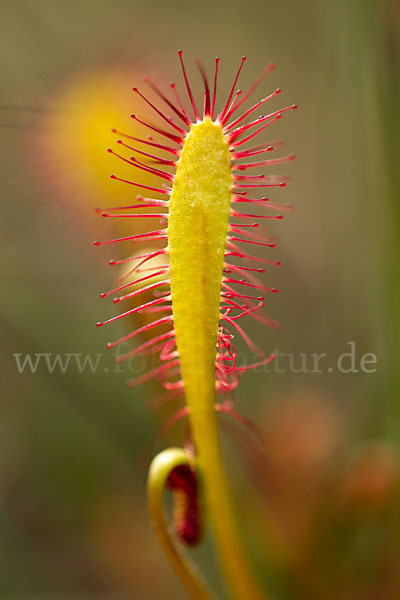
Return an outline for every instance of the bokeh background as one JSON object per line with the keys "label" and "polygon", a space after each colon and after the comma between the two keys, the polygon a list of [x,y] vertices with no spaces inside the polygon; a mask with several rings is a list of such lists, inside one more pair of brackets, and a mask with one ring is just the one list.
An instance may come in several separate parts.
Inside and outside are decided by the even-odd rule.
{"label": "bokeh background", "polygon": [[[148,74],[165,86],[173,78],[181,85],[176,50],[183,48],[196,89],[198,78],[192,60],[201,55],[210,73],[215,55],[221,56],[221,90],[227,90],[242,53],[248,58],[240,87],[248,86],[269,61],[276,61],[277,69],[263,84],[260,95],[282,86],[281,103],[299,103],[300,110],[281,120],[272,135],[283,139],[297,160],[289,165],[293,184],[273,194],[273,200],[293,203],[295,210],[271,230],[280,240],[273,256],[284,264],[266,276],[281,291],[268,302],[268,313],[284,325],[280,332],[247,325],[259,346],[285,354],[279,370],[244,376],[236,397],[237,409],[266,430],[264,454],[245,431],[224,420],[224,445],[238,515],[251,559],[271,598],[282,600],[397,600],[400,596],[399,426],[400,174],[400,2],[384,0],[208,2],[144,0],[0,0],[1,262],[0,552],[0,597],[5,600],[174,599],[188,598],[159,548],[149,521],[145,497],[146,469],[142,461],[163,417],[152,411],[158,391],[150,387],[127,390],[128,368],[116,367],[104,344],[124,331],[123,325],[98,331],[93,324],[112,315],[112,306],[99,299],[99,292],[112,286],[114,273],[106,266],[114,248],[94,249],[91,240],[113,235],[111,224],[93,215],[93,208],[132,201],[132,190],[109,183],[110,172],[127,173],[105,150],[113,141],[111,126],[133,132],[131,112],[147,112],[130,90]],[[51,373],[42,361],[34,373],[27,368],[20,374],[14,354],[100,355],[98,369],[80,372],[73,360],[64,373],[57,365]],[[209,539],[193,556],[214,587],[219,588],[218,571]],[[357,372],[341,373],[334,365],[338,356],[354,347]],[[327,353],[317,374],[309,361],[302,370],[302,353],[308,362],[313,353]],[[377,356],[371,374],[360,369],[360,358],[368,352]],[[182,430],[178,428],[161,444],[182,442]]]}

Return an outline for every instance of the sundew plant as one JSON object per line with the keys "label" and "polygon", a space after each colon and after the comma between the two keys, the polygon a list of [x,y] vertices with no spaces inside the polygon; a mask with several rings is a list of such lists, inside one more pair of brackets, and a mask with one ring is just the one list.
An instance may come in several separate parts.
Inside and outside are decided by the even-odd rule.
{"label": "sundew plant", "polygon": [[[193,598],[210,598],[211,594],[182,551],[182,547],[200,543],[204,526],[210,525],[230,597],[239,600],[255,600],[264,596],[248,566],[235,523],[221,451],[217,412],[224,412],[244,422],[234,409],[232,395],[242,375],[274,359],[258,349],[245,331],[242,322],[249,318],[270,327],[278,326],[263,310],[265,296],[277,292],[258,278],[269,267],[279,266],[279,262],[257,255],[257,249],[275,247],[275,241],[259,230],[262,222],[281,219],[290,206],[271,202],[264,194],[287,185],[288,177],[268,173],[274,165],[292,161],[294,156],[275,157],[273,152],[281,146],[280,142],[264,142],[254,145],[262,133],[297,106],[293,105],[268,112],[267,106],[282,90],[277,89],[246,109],[246,103],[274,66],[270,63],[246,93],[237,88],[238,79],[247,58],[243,57],[229,93],[217,111],[218,57],[211,86],[201,61],[196,61],[204,86],[204,96],[199,104],[193,95],[180,51],[179,56],[188,102],[183,100],[172,82],[170,95],[166,95],[151,79],[145,80],[159,101],[155,104],[136,87],[132,89],[164,124],[159,126],[132,115],[151,134],[141,139],[118,131],[120,153],[110,148],[110,153],[132,166],[132,181],[111,174],[112,179],[146,191],[130,205],[100,211],[106,217],[129,219],[152,218],[159,224],[154,230],[94,244],[153,244],[150,252],[136,252],[132,257],[111,260],[110,264],[128,266],[120,285],[101,297],[114,296],[114,303],[128,304],[128,309],[97,326],[102,326],[133,315],[147,315],[145,324],[107,345],[111,347],[132,340],[132,349],[118,360],[123,360],[141,352],[158,356],[157,366],[127,384],[133,386],[156,377],[171,397],[183,397],[183,407],[167,422],[169,426],[181,419],[188,419],[190,439],[184,448],[167,448],[153,459],[148,477],[148,502],[153,523],[162,545],[175,569]],[[163,509],[163,495],[166,488],[173,490],[175,499],[174,532],[170,531]],[[234,337],[241,337],[255,356],[248,364],[239,364],[234,343]],[[136,169],[152,174],[160,183],[148,186],[134,182]],[[134,344],[143,333],[147,341]]]}

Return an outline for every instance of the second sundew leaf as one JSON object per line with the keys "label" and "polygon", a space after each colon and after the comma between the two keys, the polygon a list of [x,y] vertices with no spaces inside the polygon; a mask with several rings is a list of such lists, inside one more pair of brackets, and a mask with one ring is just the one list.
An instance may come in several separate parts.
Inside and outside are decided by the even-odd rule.
{"label": "second sundew leaf", "polygon": [[185,394],[189,410],[213,407],[215,400],[215,366],[217,335],[220,316],[220,295],[230,207],[232,180],[229,145],[220,125],[207,119],[192,125],[184,143],[180,158],[178,162],[169,207],[168,241],[169,249],[171,292],[175,333]]}

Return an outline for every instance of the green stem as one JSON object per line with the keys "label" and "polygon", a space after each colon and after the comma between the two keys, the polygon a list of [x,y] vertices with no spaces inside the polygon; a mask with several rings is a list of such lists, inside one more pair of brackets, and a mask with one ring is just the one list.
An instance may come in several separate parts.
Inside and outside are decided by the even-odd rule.
{"label": "green stem", "polygon": [[246,558],[241,545],[234,518],[228,484],[222,457],[218,426],[215,412],[205,408],[203,411],[197,410],[190,413],[191,426],[196,450],[196,466],[201,474],[207,508],[213,529],[220,561],[231,596],[236,600],[265,600],[265,596],[259,589],[247,564]]}

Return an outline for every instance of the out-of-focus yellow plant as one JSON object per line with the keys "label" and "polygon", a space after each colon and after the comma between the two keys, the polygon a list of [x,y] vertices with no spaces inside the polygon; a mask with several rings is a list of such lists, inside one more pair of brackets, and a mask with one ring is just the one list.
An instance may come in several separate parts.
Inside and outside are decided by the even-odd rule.
{"label": "out-of-focus yellow plant", "polygon": [[[115,139],[114,129],[129,127],[134,136],[139,127],[129,119],[129,114],[134,111],[137,100],[130,90],[129,81],[143,76],[139,70],[130,70],[98,69],[93,72],[81,74],[68,80],[59,88],[50,100],[48,116],[44,124],[43,148],[53,163],[54,173],[58,179],[61,189],[75,192],[75,200],[80,203],[83,197],[93,208],[106,199],[110,205],[114,205],[127,195],[126,190],[109,182],[109,176],[111,167],[107,149]],[[138,173],[139,180],[144,183],[151,180],[150,174]],[[128,175],[130,170],[128,165],[121,165],[121,176]]]}
{"label": "out-of-focus yellow plant", "polygon": [[[128,130],[132,136],[141,135],[141,126],[128,116],[137,109],[138,99],[132,92],[129,82],[145,77],[141,67],[137,65],[132,68],[97,68],[90,72],[85,71],[68,79],[59,87],[50,99],[39,139],[41,162],[44,168],[41,174],[40,183],[46,190],[52,201],[63,206],[67,203],[79,208],[79,222],[76,226],[93,229],[93,211],[97,206],[112,207],[123,204],[129,195],[125,186],[115,184],[110,178],[113,165],[107,150],[115,140],[115,130]],[[152,219],[108,219],[108,225],[117,237],[152,226]],[[113,273],[116,283],[132,279],[128,263],[114,266]],[[145,314],[136,314],[129,319],[137,329],[146,324],[150,318]],[[151,185],[154,179],[152,174],[138,170],[137,180],[140,184]],[[129,244],[120,246],[113,258],[117,260],[130,255],[131,249]],[[122,178],[129,178],[132,168],[121,160],[118,171]],[[151,252],[155,247],[150,240],[144,251]],[[149,112],[139,99],[142,111],[147,117]],[[157,260],[161,266],[166,261],[161,255]],[[146,146],[139,144],[139,150],[146,151]],[[142,213],[152,212],[152,209],[143,208]],[[145,331],[142,336],[146,339]]]}

